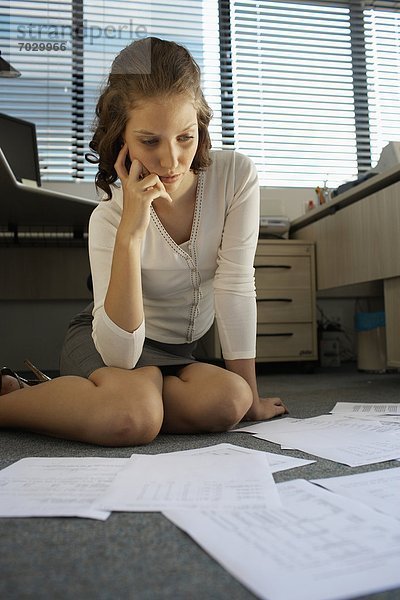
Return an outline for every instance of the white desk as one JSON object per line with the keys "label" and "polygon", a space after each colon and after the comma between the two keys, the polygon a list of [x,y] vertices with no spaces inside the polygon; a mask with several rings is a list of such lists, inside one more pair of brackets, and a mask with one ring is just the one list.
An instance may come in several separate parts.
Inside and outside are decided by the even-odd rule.
{"label": "white desk", "polygon": [[0,257],[0,281],[4,282],[0,287],[0,300],[54,300],[87,299],[91,297],[86,285],[86,280],[90,271],[87,253],[87,241],[85,236],[90,215],[99,202],[92,200],[41,188],[34,188],[17,182],[0,148]]}

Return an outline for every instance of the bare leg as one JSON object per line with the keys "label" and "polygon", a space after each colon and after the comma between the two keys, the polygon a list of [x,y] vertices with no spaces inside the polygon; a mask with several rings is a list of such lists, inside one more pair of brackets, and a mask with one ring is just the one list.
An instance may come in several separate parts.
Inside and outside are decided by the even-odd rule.
{"label": "bare leg", "polygon": [[164,408],[164,419],[162,431],[173,433],[188,433],[225,431],[231,428],[242,419],[252,404],[252,392],[246,381],[238,375],[213,365],[200,363],[193,363],[183,368],[177,376],[168,376],[164,378],[163,394]]}
{"label": "bare leg", "polygon": [[20,389],[2,396],[0,400],[0,427],[20,428],[57,437],[110,446],[121,446],[145,444],[153,440],[159,432],[163,420],[162,387],[162,376],[158,367],[145,367],[131,371],[108,367],[96,370],[88,379],[72,376],[60,377],[33,387]]}

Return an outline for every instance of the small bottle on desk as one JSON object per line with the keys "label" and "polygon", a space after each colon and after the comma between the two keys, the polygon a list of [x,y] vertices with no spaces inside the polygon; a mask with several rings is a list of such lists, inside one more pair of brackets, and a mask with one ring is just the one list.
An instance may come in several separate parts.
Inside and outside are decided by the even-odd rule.
{"label": "small bottle on desk", "polygon": [[306,212],[315,208],[315,204],[314,200],[308,200],[305,205],[305,208]]}

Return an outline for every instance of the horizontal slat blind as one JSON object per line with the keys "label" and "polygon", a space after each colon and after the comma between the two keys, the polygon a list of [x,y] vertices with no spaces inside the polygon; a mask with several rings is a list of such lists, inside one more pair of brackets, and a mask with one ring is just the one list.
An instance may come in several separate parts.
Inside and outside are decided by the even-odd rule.
{"label": "horizontal slat blind", "polygon": [[[11,5],[2,4],[0,40],[2,55],[23,74],[17,79],[4,78],[0,80],[0,110],[7,114],[31,121],[36,124],[41,168],[43,179],[69,178],[74,175],[73,158],[75,147],[71,108],[72,102],[72,52],[70,43],[62,50],[52,45],[66,38],[60,33],[63,29],[71,26],[72,10],[71,1],[37,2],[12,0]],[[51,44],[51,50],[41,50],[39,44]]]}
{"label": "horizontal slat blind", "polygon": [[[386,0],[291,0],[183,0],[177,5],[160,0],[51,0],[15,0],[1,4],[0,42],[2,53],[23,75],[17,79],[2,79],[0,89],[0,111],[33,121],[37,124],[42,179],[93,178],[95,168],[83,160],[90,139],[95,103],[115,54],[139,34],[172,39],[188,47],[202,68],[205,94],[214,111],[211,132],[214,147],[233,147],[251,156],[257,164],[262,185],[276,186],[314,186],[326,180],[330,188],[355,177],[375,164],[384,145],[389,141],[400,138],[400,45],[399,3]],[[65,48],[33,52],[32,43],[63,43]]]}
{"label": "horizontal slat blind", "polygon": [[365,10],[366,53],[368,84],[368,93],[371,145],[371,156],[373,165],[377,162],[382,148],[390,141],[400,139],[400,4],[396,1],[397,11]]}
{"label": "horizontal slat blind", "polygon": [[[218,15],[216,3],[212,1],[192,0],[185,0],[178,5],[158,0],[133,2],[129,0],[115,2],[92,0],[84,0],[84,18],[91,32],[104,31],[112,23],[115,29],[116,35],[114,39],[110,39],[106,44],[104,39],[92,40],[87,36],[85,40],[84,62],[85,100],[84,104],[85,116],[85,146],[87,147],[90,137],[90,131],[96,103],[101,85],[107,77],[114,56],[135,37],[136,27],[142,27],[150,35],[180,43],[189,49],[202,70],[203,78],[203,89],[215,115],[210,130],[215,146],[221,145],[220,84],[218,50]],[[85,176],[94,177],[95,168],[85,162]]]}
{"label": "horizontal slat blind", "polygon": [[390,11],[382,9],[379,2],[317,0],[307,2],[230,0],[230,33],[232,44],[232,85],[222,91],[233,96],[233,112],[225,118],[225,129],[233,131],[232,144],[240,151],[252,156],[258,168],[261,184],[273,186],[315,186],[327,181],[329,187],[335,187],[369,168],[379,157],[382,146],[397,135],[393,121],[399,117],[399,29],[397,3],[390,3]]}
{"label": "horizontal slat blind", "polygon": [[315,185],[327,179],[330,186],[356,175],[357,165],[354,115],[349,10],[345,7],[312,5],[307,3],[257,2],[250,0],[231,0],[232,25],[235,140],[237,149],[252,156],[257,165],[261,181],[264,185],[279,186],[304,186]]}
{"label": "horizontal slat blind", "polygon": [[[84,156],[91,138],[95,106],[102,86],[108,74],[113,58],[122,48],[135,39],[149,35],[173,40],[186,46],[200,65],[203,75],[203,88],[214,113],[211,131],[214,146],[221,146],[221,123],[219,57],[218,6],[214,0],[183,0],[177,5],[156,0],[53,0],[49,1],[29,0],[21,1],[13,0],[11,4],[1,6],[2,22],[0,32],[1,54],[23,74],[19,79],[1,79],[0,111],[35,122],[37,129],[42,179],[62,180],[74,178],[93,179],[96,168],[85,161]],[[32,50],[33,42],[55,43],[66,42],[65,50],[52,48],[48,51]],[[30,43],[19,52],[18,42]]]}

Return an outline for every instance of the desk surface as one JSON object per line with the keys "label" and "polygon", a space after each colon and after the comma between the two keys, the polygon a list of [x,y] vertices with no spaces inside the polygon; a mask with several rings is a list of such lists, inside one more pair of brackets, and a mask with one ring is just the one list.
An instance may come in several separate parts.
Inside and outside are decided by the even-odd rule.
{"label": "desk surface", "polygon": [[368,179],[362,183],[354,187],[339,195],[334,199],[309,211],[291,222],[290,231],[291,234],[306,226],[331,214],[333,214],[339,210],[357,201],[383,189],[388,186],[400,180],[400,163],[393,168]]}
{"label": "desk surface", "polygon": [[41,188],[35,188],[22,184],[16,180],[0,149],[0,226],[5,226],[14,230],[20,227],[56,227],[58,231],[63,228],[69,228],[80,231],[86,231],[90,214],[97,205],[98,201],[75,196]]}

